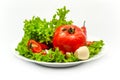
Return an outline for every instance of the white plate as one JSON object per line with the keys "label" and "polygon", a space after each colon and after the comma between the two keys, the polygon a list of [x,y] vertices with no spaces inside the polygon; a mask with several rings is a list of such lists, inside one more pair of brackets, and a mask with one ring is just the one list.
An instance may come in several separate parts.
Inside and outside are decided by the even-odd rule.
{"label": "white plate", "polygon": [[[19,54],[16,50],[14,53],[15,57],[16,55],[17,57],[27,61],[39,64],[44,66],[53,67],[69,67],[77,65],[82,63],[89,62],[93,60],[95,60],[101,57],[105,54],[105,44],[104,46],[99,54],[95,56],[94,57],[87,60],[74,62],[62,63],[58,63],[46,62],[42,62],[34,60],[29,60],[31,59],[26,58],[23,56],[19,55]],[[89,40],[101,40],[94,37],[89,37]],[[17,42],[16,45],[18,44]],[[15,47],[14,48],[15,50]]]}

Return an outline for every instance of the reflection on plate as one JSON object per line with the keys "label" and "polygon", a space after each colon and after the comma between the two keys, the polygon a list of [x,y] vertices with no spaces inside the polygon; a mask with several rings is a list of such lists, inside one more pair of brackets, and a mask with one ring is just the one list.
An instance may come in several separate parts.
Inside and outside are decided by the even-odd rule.
{"label": "reflection on plate", "polygon": [[[99,54],[87,60],[74,62],[62,63],[58,63],[46,62],[42,62],[34,60],[29,60],[31,59],[26,58],[23,56],[19,55],[19,54],[16,50],[14,53],[16,57],[17,55],[17,57],[27,61],[39,64],[44,66],[53,67],[69,67],[77,65],[83,63],[87,62],[98,59],[98,58],[102,57],[105,53],[105,44],[104,46]],[[91,36],[87,39],[90,40],[101,40],[94,37],[91,37]],[[17,42],[16,44],[18,44]],[[14,48],[15,50],[15,47]]]}

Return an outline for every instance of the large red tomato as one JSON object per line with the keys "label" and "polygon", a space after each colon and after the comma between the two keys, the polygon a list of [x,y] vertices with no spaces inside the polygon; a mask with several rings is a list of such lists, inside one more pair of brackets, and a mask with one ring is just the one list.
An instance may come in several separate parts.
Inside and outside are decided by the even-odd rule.
{"label": "large red tomato", "polygon": [[53,45],[54,47],[58,47],[61,51],[66,52],[73,52],[81,46],[84,46],[86,43],[86,36],[84,32],[83,33],[82,29],[74,25],[64,25],[59,27],[58,27],[55,32],[54,34],[53,41]]}

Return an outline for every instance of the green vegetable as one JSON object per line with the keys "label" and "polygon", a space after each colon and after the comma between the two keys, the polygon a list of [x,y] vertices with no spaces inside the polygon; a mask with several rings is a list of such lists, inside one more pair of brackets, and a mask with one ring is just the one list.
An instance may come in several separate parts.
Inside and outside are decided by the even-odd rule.
{"label": "green vegetable", "polygon": [[101,50],[103,46],[104,45],[103,40],[99,40],[101,41],[95,41],[89,46],[88,46],[90,53],[90,57],[89,58],[93,57],[98,54]]}
{"label": "green vegetable", "polygon": [[52,49],[50,49],[48,50],[48,54],[44,55],[38,54],[33,54],[35,60],[39,61],[50,62],[72,62],[77,61],[77,57],[76,59],[72,54],[70,58],[65,58],[65,55],[63,54],[62,53],[59,49],[60,48],[56,48],[54,52]]}
{"label": "green vegetable", "polygon": [[[71,54],[67,59],[65,55],[61,53],[61,51],[57,48],[56,47],[53,51],[52,43],[52,39],[56,28],[60,26],[61,25],[70,24],[74,23],[71,20],[67,21],[66,18],[66,16],[69,11],[69,10],[66,9],[66,7],[62,7],[64,8],[57,9],[57,10],[56,14],[54,14],[52,19],[49,21],[48,21],[45,19],[42,20],[42,19],[38,17],[34,17],[30,20],[25,20],[24,22],[24,26],[23,31],[24,29],[24,35],[22,39],[19,43],[16,49],[15,50],[19,52],[20,55],[30,59],[33,60],[48,62],[74,62],[79,60],[72,54],[74,53],[71,53]],[[42,52],[34,54],[30,49],[29,51],[27,44],[30,39],[32,39],[39,42],[44,43],[51,48],[49,49],[47,54],[46,55],[42,55]],[[88,47],[90,51],[90,58],[93,57],[93,56],[98,54],[101,49],[103,45],[103,41],[102,40],[100,41],[96,41],[92,44],[89,46]]]}

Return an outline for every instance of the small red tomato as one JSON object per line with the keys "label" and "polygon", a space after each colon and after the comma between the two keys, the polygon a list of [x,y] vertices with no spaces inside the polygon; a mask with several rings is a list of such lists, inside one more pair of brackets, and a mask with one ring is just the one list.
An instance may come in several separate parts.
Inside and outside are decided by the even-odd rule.
{"label": "small red tomato", "polygon": [[28,42],[28,46],[31,51],[32,49],[32,52],[37,53],[41,52],[42,51],[42,47],[39,45],[39,43],[34,40],[29,40]]}
{"label": "small red tomato", "polygon": [[94,42],[92,41],[86,41],[86,45],[89,46]]}
{"label": "small red tomato", "polygon": [[66,53],[67,52],[73,52],[81,46],[84,46],[86,43],[86,37],[83,31],[78,27],[74,25],[65,25],[58,27],[55,32],[53,38],[53,46],[56,47],[57,47],[62,51]]}
{"label": "small red tomato", "polygon": [[43,50],[46,49],[50,48],[45,44],[41,43],[40,43],[39,43]]}

